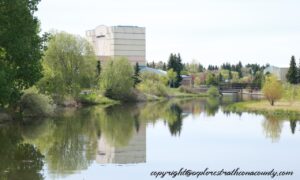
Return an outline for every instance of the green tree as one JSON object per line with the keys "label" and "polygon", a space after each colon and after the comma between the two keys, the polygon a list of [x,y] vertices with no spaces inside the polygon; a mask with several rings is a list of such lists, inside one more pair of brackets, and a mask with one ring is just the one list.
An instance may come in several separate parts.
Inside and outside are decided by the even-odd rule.
{"label": "green tree", "polygon": [[283,88],[281,84],[277,79],[277,77],[273,75],[270,75],[265,78],[265,82],[262,90],[266,99],[270,102],[271,106],[273,106],[275,102],[281,98],[283,94]]}
{"label": "green tree", "polygon": [[128,60],[125,58],[121,58],[117,59],[111,60],[106,63],[100,76],[100,86],[101,90],[103,90],[105,96],[114,99],[122,100],[126,100],[130,92],[130,91],[134,84],[134,82],[132,78],[134,72],[132,67]]}
{"label": "green tree", "polygon": [[169,69],[167,72],[168,79],[169,81],[169,85],[170,87],[174,87],[175,86],[174,82],[175,84],[176,78],[176,71],[175,73],[173,69]]}
{"label": "green tree", "polygon": [[181,74],[182,69],[183,71],[183,66],[180,54],[176,55],[171,53],[170,57],[169,58],[167,68],[169,69],[167,70],[172,69],[176,72],[177,76],[176,74],[176,80],[174,84],[174,87],[179,87],[180,83],[182,79]]}
{"label": "green tree", "polygon": [[162,70],[166,71],[167,69],[166,63],[164,61],[163,65]]}
{"label": "green tree", "polygon": [[97,61],[97,67],[96,65],[97,71],[97,77],[99,77],[101,73],[101,68],[102,70],[101,65],[101,61]]}
{"label": "green tree", "polygon": [[140,77],[140,70],[138,62],[137,62],[135,66],[133,79],[134,81],[134,87],[139,83],[141,82]]}
{"label": "green tree", "polygon": [[233,77],[231,70],[229,70],[229,77],[228,77],[230,81]]}
{"label": "green tree", "polygon": [[43,92],[46,92],[54,96],[59,97],[60,101],[66,95],[74,97],[77,97],[79,93],[82,88],[91,88],[95,84],[96,78],[96,73],[95,69],[96,61],[96,57],[92,48],[88,41],[81,37],[70,34],[63,32],[53,33],[51,40],[49,41],[47,50],[43,59],[44,72],[44,77],[38,84],[39,89]]}
{"label": "green tree", "polygon": [[288,72],[286,76],[286,77],[289,83],[290,82],[292,84],[296,84],[298,80],[297,79],[297,68],[295,60],[295,57],[293,56],[291,57],[290,66]]}
{"label": "green tree", "polygon": [[0,102],[1,106],[9,105],[14,106],[21,96],[23,90],[30,87],[39,80],[42,76],[41,72],[42,68],[40,60],[42,56],[44,38],[38,35],[40,31],[39,26],[39,19],[33,15],[38,9],[37,7],[40,0],[0,0],[0,47],[6,52],[6,56],[3,57],[3,51],[0,63],[1,67],[0,68],[1,83],[5,83],[5,88],[1,87]]}
{"label": "green tree", "polygon": [[215,76],[215,74],[209,72],[206,77],[206,84],[209,85],[217,85],[218,84],[217,80]]}

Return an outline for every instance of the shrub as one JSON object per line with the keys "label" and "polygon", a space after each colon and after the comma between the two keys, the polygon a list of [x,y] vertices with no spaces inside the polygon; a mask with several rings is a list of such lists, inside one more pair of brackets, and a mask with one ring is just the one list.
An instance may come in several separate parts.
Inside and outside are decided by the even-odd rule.
{"label": "shrub", "polygon": [[133,68],[129,62],[126,58],[121,58],[119,59],[111,60],[105,64],[103,71],[100,76],[100,87],[102,91],[103,91],[105,96],[113,99],[122,100],[126,99],[128,95],[129,95],[134,84],[133,78]]}
{"label": "shrub", "polygon": [[209,96],[211,96],[216,97],[220,95],[218,88],[214,86],[211,86],[208,90],[207,92]]}
{"label": "shrub", "polygon": [[159,82],[152,83],[152,82],[148,80],[144,80],[143,82],[139,84],[137,88],[142,92],[149,94],[155,95],[158,96],[164,97],[168,95],[167,92],[167,87],[163,84]]}
{"label": "shrub", "polygon": [[41,94],[35,89],[37,88],[29,88],[31,89],[26,90],[21,98],[20,103],[20,108],[23,116],[26,117],[43,117],[48,116],[52,114],[54,110],[54,106],[52,102],[52,100],[49,96],[42,94]]}
{"label": "shrub", "polygon": [[142,82],[138,85],[137,89],[144,93],[162,97],[164,97],[168,95],[167,91],[166,82],[166,78],[157,74],[149,72],[145,72],[141,74]]}
{"label": "shrub", "polygon": [[186,86],[180,86],[179,89],[180,92],[186,93],[190,93],[197,94],[197,91],[194,89],[190,87]]}

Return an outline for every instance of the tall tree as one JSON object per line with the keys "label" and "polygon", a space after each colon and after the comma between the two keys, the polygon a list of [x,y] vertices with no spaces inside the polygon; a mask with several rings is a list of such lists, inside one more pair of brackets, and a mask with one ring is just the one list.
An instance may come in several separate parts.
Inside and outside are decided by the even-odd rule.
{"label": "tall tree", "polygon": [[138,62],[137,62],[135,66],[133,79],[134,81],[134,87],[139,83],[141,82],[140,77],[140,70]]}
{"label": "tall tree", "polygon": [[95,69],[96,61],[96,57],[92,48],[88,41],[81,37],[66,33],[62,32],[52,34],[52,37],[48,44],[47,50],[43,59],[44,77],[39,81],[38,86],[42,92],[46,92],[59,98],[58,100],[63,100],[65,95],[69,95],[73,97],[77,96],[82,88],[90,88],[95,85],[96,75]]}
{"label": "tall tree", "polygon": [[293,56],[291,57],[290,66],[288,72],[286,76],[286,77],[289,83],[290,82],[292,84],[296,84],[297,82],[297,68],[295,60],[295,57]]}
{"label": "tall tree", "polygon": [[183,71],[183,66],[180,54],[176,55],[171,53],[170,58],[169,56],[168,66],[168,70],[171,69],[173,69],[177,74],[176,76],[175,87],[179,87],[180,85],[180,83],[182,79],[181,74],[182,69]]}
{"label": "tall tree", "polygon": [[98,59],[96,68],[97,70],[97,77],[99,77],[101,73],[101,60],[100,62]]}
{"label": "tall tree", "polygon": [[122,100],[127,100],[128,96],[129,95],[134,83],[132,77],[134,73],[133,68],[128,59],[124,58],[118,58],[120,59],[116,59],[108,61],[105,65],[102,72],[100,77],[101,81],[100,82],[100,86],[101,90],[103,90],[105,96],[113,99]]}
{"label": "tall tree", "polygon": [[0,95],[0,102],[2,105],[14,105],[20,98],[22,90],[30,87],[42,77],[42,73],[41,72],[42,68],[40,60],[42,56],[44,38],[39,36],[40,29],[39,28],[39,20],[33,15],[38,9],[37,7],[40,0],[0,0],[0,47],[6,52],[6,56],[1,59],[2,69],[0,73],[10,80],[6,82],[6,93]]}

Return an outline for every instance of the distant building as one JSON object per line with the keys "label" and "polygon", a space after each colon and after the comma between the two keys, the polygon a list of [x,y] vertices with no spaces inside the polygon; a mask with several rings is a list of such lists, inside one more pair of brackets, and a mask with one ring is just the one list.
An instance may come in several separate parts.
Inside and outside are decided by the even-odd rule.
{"label": "distant building", "polygon": [[86,31],[86,36],[89,42],[92,44],[96,54],[101,62],[105,62],[111,58],[122,57],[127,57],[129,61],[134,65],[137,61],[140,65],[144,66],[146,62],[145,55],[146,55],[145,42],[145,28],[136,26],[111,26],[99,25],[95,29]]}
{"label": "distant building", "polygon": [[272,66],[270,66],[266,68],[265,67],[264,74],[268,73],[275,74],[273,75],[277,76],[278,80],[285,82],[287,81],[286,75],[287,75],[289,68],[283,68]]}

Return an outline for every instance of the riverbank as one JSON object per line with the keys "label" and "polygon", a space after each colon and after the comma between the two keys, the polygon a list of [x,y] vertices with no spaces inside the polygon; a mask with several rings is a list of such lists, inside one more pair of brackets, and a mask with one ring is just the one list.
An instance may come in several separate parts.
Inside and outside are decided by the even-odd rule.
{"label": "riverbank", "polygon": [[225,109],[226,111],[239,112],[249,112],[258,113],[266,115],[283,115],[287,116],[292,115],[300,116],[300,102],[297,102],[291,103],[287,101],[283,100],[276,102],[274,106],[271,106],[269,102],[266,100],[263,100],[259,101],[253,101],[239,102],[226,106]]}

